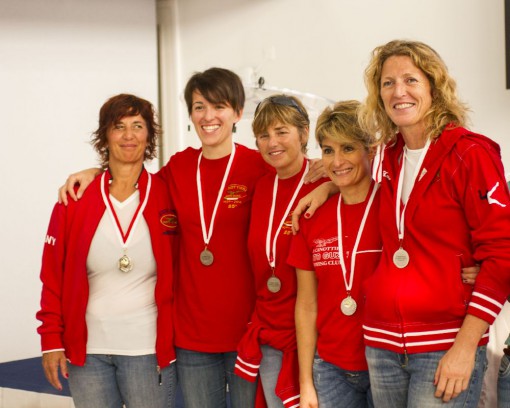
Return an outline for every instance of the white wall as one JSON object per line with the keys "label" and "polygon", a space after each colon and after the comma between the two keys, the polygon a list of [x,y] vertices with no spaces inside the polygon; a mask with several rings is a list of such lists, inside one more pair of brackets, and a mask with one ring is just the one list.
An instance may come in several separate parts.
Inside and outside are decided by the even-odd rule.
{"label": "white wall", "polygon": [[155,0],[22,0],[0,0],[0,111],[2,195],[0,217],[0,311],[0,362],[30,357],[39,355],[39,338],[35,331],[38,324],[34,316],[39,306],[40,289],[39,272],[44,237],[52,208],[57,196],[57,188],[71,171],[96,165],[96,157],[88,143],[91,133],[96,128],[99,108],[108,97],[121,92],[134,93],[156,103],[158,94],[156,11]]}
{"label": "white wall", "polygon": [[[175,23],[170,31],[161,31],[165,42],[171,50],[171,70],[174,89],[166,89],[162,102],[165,106],[168,149],[164,157],[188,144],[196,143],[196,136],[186,132],[187,120],[185,109],[178,111],[175,102],[181,94],[187,78],[195,71],[218,65],[229,68],[242,75],[250,68],[258,68],[259,74],[264,76],[268,85],[314,93],[334,100],[349,99],[363,99],[365,95],[362,74],[374,47],[396,38],[416,39],[428,43],[442,55],[458,84],[461,96],[472,108],[472,129],[491,137],[501,144],[506,167],[510,170],[510,141],[507,135],[510,128],[510,91],[505,89],[504,28],[504,5],[502,0],[291,0],[161,0],[159,17]],[[238,137],[247,143],[252,142],[248,119],[244,120]]]}

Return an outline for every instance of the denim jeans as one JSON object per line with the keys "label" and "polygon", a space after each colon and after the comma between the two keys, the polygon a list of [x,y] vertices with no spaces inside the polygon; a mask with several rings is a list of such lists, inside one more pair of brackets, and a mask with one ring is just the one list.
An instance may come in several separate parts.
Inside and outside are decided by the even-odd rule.
{"label": "denim jeans", "polygon": [[325,361],[316,355],[313,365],[313,378],[320,408],[360,408],[373,407],[368,371],[351,371],[342,369],[335,365]]}
{"label": "denim jeans", "polygon": [[366,355],[369,369],[372,392],[374,403],[377,408],[418,408],[451,407],[476,408],[479,400],[485,372],[487,367],[486,346],[478,347],[475,357],[475,366],[467,389],[458,396],[447,403],[434,396],[436,388],[434,384],[434,377],[439,361],[445,355],[446,351],[413,354],[405,355],[378,348],[366,347]]}
{"label": "denim jeans", "polygon": [[275,394],[275,390],[278,378],[281,368],[283,355],[282,351],[266,345],[262,345],[261,348],[263,356],[259,369],[260,379],[262,383],[264,394],[266,400],[267,408],[284,408],[283,401]]}
{"label": "denim jeans", "polygon": [[156,355],[130,356],[88,354],[84,366],[79,366],[68,364],[69,376],[68,380],[72,398],[76,408],[121,408],[123,403],[128,408],[175,408],[176,377],[176,368],[174,363],[166,367],[158,374]]}
{"label": "denim jeans", "polygon": [[510,357],[507,355],[503,355],[501,361],[498,376],[497,396],[498,400],[498,408],[510,408]]}
{"label": "denim jeans", "polygon": [[206,353],[176,348],[177,358],[177,376],[183,395],[184,404],[186,408],[226,408],[226,392],[228,386],[231,408],[250,408],[254,406],[256,390],[256,382],[252,383],[234,374],[234,367],[237,356],[237,352],[215,353]]}

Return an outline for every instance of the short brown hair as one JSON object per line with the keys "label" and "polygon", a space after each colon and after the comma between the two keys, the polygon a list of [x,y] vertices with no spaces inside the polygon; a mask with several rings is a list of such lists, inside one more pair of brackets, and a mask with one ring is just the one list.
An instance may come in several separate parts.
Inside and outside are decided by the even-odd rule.
{"label": "short brown hair", "polygon": [[[252,129],[255,137],[267,131],[268,128],[278,122],[296,127],[300,136],[307,135],[309,128],[310,122],[307,111],[301,101],[297,98],[293,96],[282,94],[273,95],[261,101],[257,107],[252,124]],[[302,151],[306,154],[308,137],[302,145]],[[279,101],[285,102],[280,103]]]}
{"label": "short brown hair", "polygon": [[107,135],[109,129],[120,121],[123,117],[141,115],[145,121],[147,126],[148,132],[147,146],[144,155],[144,160],[150,160],[157,156],[157,141],[162,133],[161,128],[157,120],[157,115],[155,109],[151,103],[146,100],[130,94],[119,94],[108,99],[103,105],[100,110],[99,117],[99,125],[96,131],[92,135],[91,143],[100,157],[100,164],[105,169],[108,165],[109,157]]}
{"label": "short brown hair", "polygon": [[191,115],[192,109],[192,101],[193,92],[198,91],[209,103],[227,103],[233,108],[236,113],[240,114],[244,107],[245,99],[245,94],[243,85],[239,76],[230,70],[214,67],[202,72],[196,72],[188,81],[184,91],[184,95],[189,115]]}

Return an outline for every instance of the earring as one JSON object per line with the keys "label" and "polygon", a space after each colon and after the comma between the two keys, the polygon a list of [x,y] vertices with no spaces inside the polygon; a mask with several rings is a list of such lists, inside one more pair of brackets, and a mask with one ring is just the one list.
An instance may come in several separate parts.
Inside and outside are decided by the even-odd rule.
{"label": "earring", "polygon": [[237,129],[236,127],[236,123],[234,123],[233,126],[233,131],[232,129],[233,133],[236,133]]}

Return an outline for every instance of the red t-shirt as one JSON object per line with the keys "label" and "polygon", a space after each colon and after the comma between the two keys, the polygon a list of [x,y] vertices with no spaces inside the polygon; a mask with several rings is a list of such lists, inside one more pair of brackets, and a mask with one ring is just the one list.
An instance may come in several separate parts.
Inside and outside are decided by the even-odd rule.
{"label": "red t-shirt", "polygon": [[[217,212],[208,248],[215,258],[211,266],[204,266],[200,261],[200,253],[205,249],[200,219],[196,173],[200,150],[189,148],[172,156],[169,162],[159,173],[168,183],[177,214],[180,236],[180,249],[175,284],[175,346],[201,352],[226,352],[235,350],[253,311],[255,296],[253,277],[248,255],[247,242],[251,204],[256,181],[267,172],[267,168],[259,153],[240,145],[236,145],[235,157]],[[205,223],[208,231],[214,207],[229,158],[228,156],[217,160],[200,159],[201,176]]]}
{"label": "red t-shirt", "polygon": [[[294,314],[297,286],[295,268],[287,264],[287,258],[292,238],[292,225],[291,221],[292,211],[302,197],[307,194],[327,179],[323,179],[311,184],[303,184],[280,231],[276,242],[275,275],[281,282],[281,288],[279,292],[273,293],[268,290],[267,281],[273,274],[266,255],[266,238],[271,209],[275,174],[268,174],[258,182],[253,200],[250,229],[248,243],[250,258],[255,277],[257,297],[255,309],[256,319],[264,328],[274,330],[295,330]],[[271,237],[273,238],[291,199],[301,179],[306,166],[306,159],[301,170],[297,175],[287,179],[279,179],[273,221]],[[269,245],[272,249],[272,240]]]}
{"label": "red t-shirt", "polygon": [[[289,263],[297,268],[315,273],[318,283],[317,290],[318,310],[316,326],[318,331],[317,350],[321,359],[347,370],[367,370],[362,333],[363,305],[362,282],[375,270],[381,254],[382,247],[378,224],[379,191],[377,192],[366,222],[357,250],[355,270],[351,295],[357,304],[357,311],[349,317],[341,313],[340,304],[347,295],[341,267],[339,261],[338,242],[337,209],[339,195],[332,196],[310,220],[300,219],[300,233],[293,238],[288,260]],[[371,193],[371,190],[363,203],[351,205],[342,204],[341,209],[344,258],[347,272],[347,283],[352,271],[350,270],[351,254],[362,218]]]}

